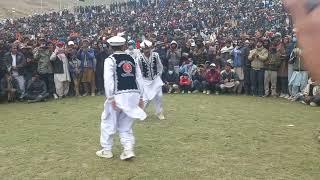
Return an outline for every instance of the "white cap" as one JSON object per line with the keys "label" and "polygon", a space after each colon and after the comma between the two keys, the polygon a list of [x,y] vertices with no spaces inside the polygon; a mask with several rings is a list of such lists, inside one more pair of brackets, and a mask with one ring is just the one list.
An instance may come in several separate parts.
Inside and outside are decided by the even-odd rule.
{"label": "white cap", "polygon": [[228,65],[229,63],[232,67],[233,63],[233,60],[232,59],[228,59],[227,62]]}
{"label": "white cap", "polygon": [[177,46],[177,42],[173,40],[170,44],[173,45],[171,44],[176,44]]}
{"label": "white cap", "polygon": [[143,49],[148,47],[149,49],[152,45],[152,42],[148,40],[144,40],[140,45],[141,48]]}
{"label": "white cap", "polygon": [[68,46],[73,45],[74,45],[76,44],[72,41],[69,41],[68,44]]}
{"label": "white cap", "polygon": [[250,41],[248,40],[246,40],[245,43],[250,43]]}
{"label": "white cap", "polygon": [[133,44],[136,42],[134,40],[130,40],[130,41],[127,42]]}
{"label": "white cap", "polygon": [[122,37],[118,36],[115,36],[110,38],[106,41],[111,45],[109,46],[121,46],[125,45],[126,41],[126,39]]}
{"label": "white cap", "polygon": [[211,67],[216,67],[216,64],[215,63],[211,63],[210,66]]}

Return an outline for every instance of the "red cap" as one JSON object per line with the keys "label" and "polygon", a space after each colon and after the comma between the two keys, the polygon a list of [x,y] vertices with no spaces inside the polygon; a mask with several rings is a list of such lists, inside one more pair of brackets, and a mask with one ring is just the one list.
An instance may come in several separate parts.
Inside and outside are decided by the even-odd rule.
{"label": "red cap", "polygon": [[65,44],[65,43],[61,41],[59,42],[57,42],[56,46],[60,47],[61,49]]}

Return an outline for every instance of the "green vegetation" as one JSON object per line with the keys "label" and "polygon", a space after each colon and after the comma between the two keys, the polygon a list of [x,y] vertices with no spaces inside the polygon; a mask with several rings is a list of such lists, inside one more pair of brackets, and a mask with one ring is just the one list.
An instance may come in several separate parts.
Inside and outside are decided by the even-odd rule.
{"label": "green vegetation", "polygon": [[270,98],[266,99],[242,96],[171,95],[167,95],[164,100],[167,120],[159,121],[152,114],[152,109],[148,110],[151,115],[146,121],[136,123],[135,128],[137,158],[130,162],[123,162],[119,160],[121,149],[118,138],[115,139],[114,158],[110,160],[102,159],[95,156],[95,152],[100,149],[99,143],[100,125],[100,115],[102,111],[103,97],[69,98],[59,101],[50,101],[45,103],[27,104],[21,103],[0,105],[0,179],[169,179],[320,179],[320,144],[316,139],[315,134],[320,127],[319,121],[320,109],[276,99]]}

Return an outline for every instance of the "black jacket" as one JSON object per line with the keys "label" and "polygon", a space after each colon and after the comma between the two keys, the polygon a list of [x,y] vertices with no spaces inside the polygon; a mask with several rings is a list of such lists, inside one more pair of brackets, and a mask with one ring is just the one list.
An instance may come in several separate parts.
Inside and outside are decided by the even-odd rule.
{"label": "black jacket", "polygon": [[57,56],[56,59],[52,61],[51,62],[53,69],[53,73],[56,74],[62,74],[64,73],[63,64],[63,63]]}
{"label": "black jacket", "polygon": [[[16,65],[18,72],[19,75],[24,75],[25,71],[25,70],[26,61],[24,55],[22,53],[18,52],[16,55]],[[7,52],[4,56],[4,61],[6,68],[8,68],[12,66],[12,64],[13,58],[12,60],[11,52]]]}

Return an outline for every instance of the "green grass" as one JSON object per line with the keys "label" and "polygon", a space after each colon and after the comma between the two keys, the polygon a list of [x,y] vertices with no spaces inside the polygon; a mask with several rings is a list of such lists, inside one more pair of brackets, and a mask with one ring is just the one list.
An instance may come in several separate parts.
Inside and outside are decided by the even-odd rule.
{"label": "green grass", "polygon": [[[167,121],[158,121],[153,115],[153,109],[148,110],[151,115],[146,121],[140,121],[135,124],[136,146],[136,152],[137,158],[131,162],[123,162],[119,160],[121,149],[118,138],[115,139],[114,158],[110,160],[102,159],[95,156],[95,152],[100,149],[99,143],[100,125],[100,115],[102,111],[103,97],[70,98],[59,101],[51,101],[46,103],[30,104],[21,103],[0,105],[0,179],[149,179],[301,179],[305,180],[314,179],[320,179],[320,145],[314,135],[320,127],[320,109],[280,100],[238,96],[172,95],[167,95],[164,99]],[[288,127],[291,123],[295,127]]]}

